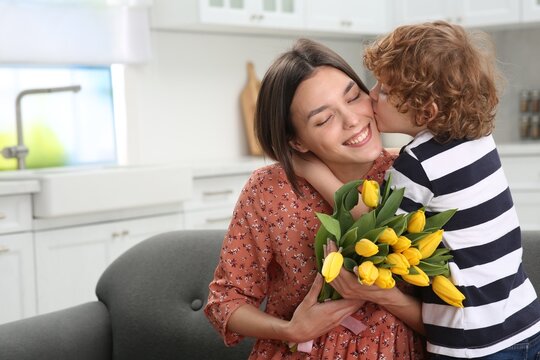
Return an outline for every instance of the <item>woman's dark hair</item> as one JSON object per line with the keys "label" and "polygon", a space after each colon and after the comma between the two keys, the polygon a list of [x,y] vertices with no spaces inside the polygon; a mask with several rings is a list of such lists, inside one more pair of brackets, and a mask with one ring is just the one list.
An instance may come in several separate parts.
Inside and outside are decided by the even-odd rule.
{"label": "woman's dark hair", "polygon": [[369,93],[369,91],[349,64],[339,55],[324,45],[308,39],[299,39],[290,50],[284,53],[276,59],[267,71],[262,81],[257,103],[255,117],[255,132],[262,149],[267,155],[281,164],[294,191],[300,195],[297,179],[292,166],[292,155],[294,151],[289,142],[296,137],[296,132],[292,122],[291,113],[291,104],[295,93],[299,85],[305,80],[312,76],[317,67],[329,66],[340,70],[352,79],[364,92]]}

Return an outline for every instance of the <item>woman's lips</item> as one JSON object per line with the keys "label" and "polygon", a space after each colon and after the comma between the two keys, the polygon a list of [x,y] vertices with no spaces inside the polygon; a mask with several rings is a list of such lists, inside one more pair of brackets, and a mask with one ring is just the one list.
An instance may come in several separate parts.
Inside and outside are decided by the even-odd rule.
{"label": "woman's lips", "polygon": [[347,146],[358,147],[363,145],[368,142],[371,138],[371,130],[370,125],[370,124],[343,143],[343,145]]}

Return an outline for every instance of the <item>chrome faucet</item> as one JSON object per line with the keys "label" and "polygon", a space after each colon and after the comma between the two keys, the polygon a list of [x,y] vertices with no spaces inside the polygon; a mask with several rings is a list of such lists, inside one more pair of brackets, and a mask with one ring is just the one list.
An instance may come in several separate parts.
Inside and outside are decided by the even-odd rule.
{"label": "chrome faucet", "polygon": [[77,85],[71,86],[50,88],[30,89],[21,91],[16,98],[16,123],[17,141],[17,145],[3,148],[1,152],[6,159],[13,158],[17,158],[17,169],[26,169],[26,163],[25,159],[29,151],[29,149],[24,145],[21,108],[21,101],[23,97],[27,95],[51,93],[68,91],[77,92],[81,90],[81,86]]}

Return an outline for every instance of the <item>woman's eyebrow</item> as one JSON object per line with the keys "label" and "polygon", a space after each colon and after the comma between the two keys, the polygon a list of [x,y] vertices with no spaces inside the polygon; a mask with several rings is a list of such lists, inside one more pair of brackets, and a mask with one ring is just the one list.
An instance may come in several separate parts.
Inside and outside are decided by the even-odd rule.
{"label": "woman's eyebrow", "polygon": [[354,87],[355,83],[355,82],[351,80],[348,84],[344,91],[343,95],[345,95]]}
{"label": "woman's eyebrow", "polygon": [[[327,105],[323,105],[313,110],[308,113],[307,120],[308,120],[313,116],[323,111],[328,107]],[[351,80],[347,85],[344,90],[343,95],[345,95],[354,87],[356,83],[355,82]]]}

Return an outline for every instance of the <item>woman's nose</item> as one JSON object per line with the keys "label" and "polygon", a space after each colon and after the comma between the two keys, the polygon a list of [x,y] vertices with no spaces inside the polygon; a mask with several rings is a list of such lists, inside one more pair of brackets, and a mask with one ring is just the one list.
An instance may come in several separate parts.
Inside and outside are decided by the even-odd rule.
{"label": "woman's nose", "polygon": [[342,112],[343,124],[344,128],[349,129],[347,128],[352,128],[356,126],[358,122],[359,118],[358,113],[357,115],[354,111],[348,110]]}

